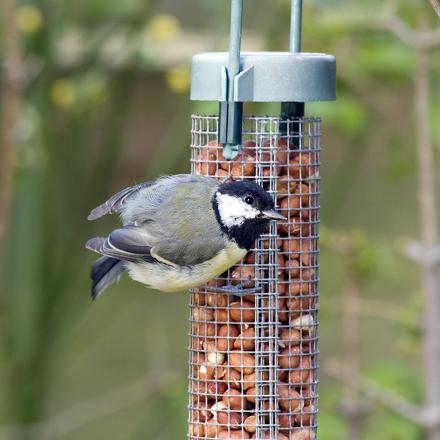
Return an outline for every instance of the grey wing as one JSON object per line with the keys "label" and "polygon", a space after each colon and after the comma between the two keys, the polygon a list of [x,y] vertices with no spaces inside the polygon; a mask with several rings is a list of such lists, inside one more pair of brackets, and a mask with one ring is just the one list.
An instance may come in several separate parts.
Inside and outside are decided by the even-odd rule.
{"label": "grey wing", "polygon": [[[144,253],[137,246],[149,245],[150,258],[173,265],[190,266],[204,262],[212,258],[225,247],[224,238],[215,217],[211,202],[212,196],[218,183],[210,178],[188,175],[177,175],[162,178],[152,184],[135,186],[127,195],[126,189],[113,197],[100,208],[106,212],[116,212],[112,205],[115,201],[126,227],[113,232],[108,239],[101,238],[89,241],[88,247],[102,254],[121,259],[134,259],[139,262],[139,253]],[[130,229],[130,238],[127,243],[126,231],[121,241],[117,231],[124,231]],[[133,240],[132,233],[137,230],[138,237]]]}
{"label": "grey wing", "polygon": [[158,262],[151,255],[151,247],[148,243],[146,233],[143,229],[133,225],[130,225],[114,231],[107,237],[97,237],[89,240],[86,244],[86,248],[102,255],[125,261],[136,262],[144,261],[151,262]]}
{"label": "grey wing", "polygon": [[140,190],[145,188],[154,184],[154,182],[145,182],[134,186],[126,188],[114,195],[104,203],[93,209],[89,215],[87,220],[95,220],[103,216],[108,214],[119,213],[121,210],[125,202],[139,192]]}
{"label": "grey wing", "polygon": [[194,240],[191,242],[174,240],[170,240],[165,243],[154,247],[154,255],[161,261],[167,262],[170,264],[188,267],[204,263],[215,257],[218,253],[224,249],[225,245],[224,240],[218,240],[209,242],[198,240],[199,241]]}
{"label": "grey wing", "polygon": [[188,182],[179,186],[170,198],[165,201],[158,207],[145,225],[149,233],[154,237],[151,243],[154,247],[155,254],[166,260],[182,266],[192,266],[208,261],[218,254],[225,246],[224,236],[216,219],[211,200],[216,187],[202,181],[203,184]]}
{"label": "grey wing", "polygon": [[160,178],[147,187],[140,188],[133,196],[128,198],[121,211],[121,216],[124,224],[150,224],[157,221],[161,223],[167,218],[174,217],[176,212],[181,210],[179,204],[187,205],[187,202],[193,197],[199,198],[200,187],[207,191],[213,191],[219,185],[214,179],[206,177],[184,174],[180,174]]}

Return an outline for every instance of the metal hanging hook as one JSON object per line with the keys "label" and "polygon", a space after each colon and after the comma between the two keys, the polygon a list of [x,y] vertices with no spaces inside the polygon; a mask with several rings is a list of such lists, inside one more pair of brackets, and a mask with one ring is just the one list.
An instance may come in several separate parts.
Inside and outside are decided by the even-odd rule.
{"label": "metal hanging hook", "polygon": [[302,22],[302,0],[292,0],[291,7],[291,17],[290,40],[290,52],[296,53],[301,51]]}
{"label": "metal hanging hook", "polygon": [[227,160],[232,160],[238,155],[241,148],[243,107],[243,102],[235,102],[235,78],[240,72],[240,60],[243,10],[243,0],[232,0],[231,5],[231,23],[230,36],[229,59],[228,68],[226,69],[227,97],[226,101],[220,102],[219,117],[219,143],[223,144],[223,157]]}
{"label": "metal hanging hook", "polygon": [[[290,52],[295,53],[301,52],[302,28],[302,0],[292,0],[291,3],[290,32]],[[283,102],[281,105],[281,117],[284,121],[299,117],[304,117],[304,102]],[[287,124],[282,124],[280,128],[281,134],[285,135],[287,130]],[[299,128],[297,123],[294,124],[295,131],[296,133]],[[294,142],[298,141],[294,138]]]}

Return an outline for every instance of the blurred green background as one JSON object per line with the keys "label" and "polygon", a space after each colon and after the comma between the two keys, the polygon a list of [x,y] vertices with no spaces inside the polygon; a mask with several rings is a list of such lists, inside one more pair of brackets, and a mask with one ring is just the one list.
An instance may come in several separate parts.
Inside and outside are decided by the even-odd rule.
{"label": "blurred green background", "polygon": [[[11,50],[20,57],[19,87],[4,78],[0,92],[3,120],[14,122],[16,153],[13,162],[13,186],[2,268],[0,307],[0,440],[184,439],[186,431],[187,294],[157,294],[125,278],[95,304],[89,300],[89,270],[94,257],[82,244],[90,237],[104,233],[116,224],[114,218],[91,224],[85,220],[90,209],[121,188],[163,174],[189,171],[190,113],[216,113],[217,104],[189,102],[190,59],[195,52],[228,48],[229,2],[225,0],[44,0],[24,1],[2,0],[1,62],[5,66]],[[380,398],[367,399],[358,376],[350,390],[338,365],[353,355],[364,380],[417,404],[424,403],[423,330],[423,296],[418,266],[404,255],[405,243],[420,237],[417,152],[420,136],[417,101],[417,78],[421,79],[420,58],[429,57],[427,86],[429,102],[425,119],[434,151],[433,167],[438,170],[440,138],[440,53],[437,47],[438,19],[427,0],[353,1],[305,1],[303,50],[335,54],[338,62],[338,102],[307,105],[307,114],[323,117],[321,282],[320,319],[320,439],[414,440],[428,437],[425,429],[380,402]],[[288,0],[245,0],[244,50],[288,50],[289,8]],[[430,51],[413,44],[420,29],[434,29]],[[259,106],[247,111],[277,115],[278,105]],[[359,297],[353,311],[343,299],[354,293]],[[346,339],[348,329],[361,339],[353,347]],[[19,99],[21,105],[14,121],[14,105]],[[353,422],[360,434],[348,434]],[[9,125],[3,123],[3,143]]]}

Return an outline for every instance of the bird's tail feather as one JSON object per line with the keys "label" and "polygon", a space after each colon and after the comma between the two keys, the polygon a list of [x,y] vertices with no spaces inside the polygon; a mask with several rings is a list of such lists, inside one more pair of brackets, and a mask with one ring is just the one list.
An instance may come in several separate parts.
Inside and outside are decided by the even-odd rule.
{"label": "bird's tail feather", "polygon": [[114,258],[104,256],[94,262],[91,273],[92,283],[91,297],[94,300],[108,287],[112,284],[118,281],[125,270],[125,268],[122,261]]}

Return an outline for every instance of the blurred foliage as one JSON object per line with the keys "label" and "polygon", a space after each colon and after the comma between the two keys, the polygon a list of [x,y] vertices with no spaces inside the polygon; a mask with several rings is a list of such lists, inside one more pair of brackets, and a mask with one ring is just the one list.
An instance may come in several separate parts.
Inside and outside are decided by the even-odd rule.
{"label": "blurred foliage", "polygon": [[[216,113],[216,103],[188,103],[190,54],[203,50],[226,50],[229,10],[222,1],[92,0],[35,0],[17,2],[16,23],[20,30],[27,79],[18,129],[19,147],[12,218],[10,224],[0,312],[0,394],[0,439],[166,439],[183,438],[186,426],[186,296],[160,296],[126,281],[93,306],[88,299],[88,270],[93,257],[82,248],[86,238],[104,232],[113,223],[87,224],[85,219],[89,210],[119,188],[157,175],[189,170],[189,113]],[[428,15],[432,27],[438,23],[427,2],[350,1],[305,1],[303,50],[333,53],[338,59],[338,103],[315,103],[307,106],[308,112],[324,118],[322,207],[323,233],[321,264],[321,362],[340,353],[339,319],[334,312],[344,282],[343,257],[331,242],[348,235],[354,247],[354,261],[366,295],[401,304],[416,322],[420,309],[416,268],[401,256],[395,243],[403,236],[415,236],[417,225],[412,77],[415,65],[414,54],[393,35],[376,27],[374,23],[391,12],[400,16],[409,26],[417,26],[419,15]],[[375,318],[366,318],[363,339],[365,372],[384,386],[416,399],[421,399],[419,329]],[[150,374],[159,376],[175,372],[182,381],[111,413],[99,407],[80,423],[66,416],[71,428],[61,434],[54,428],[43,436],[41,429],[56,415],[69,413],[69,408],[87,408],[87,401]],[[258,2],[251,0],[246,4],[245,35],[261,37],[262,50],[285,50],[288,46],[289,1]],[[363,439],[414,440],[423,438],[419,429],[382,408],[371,408],[364,424]],[[337,409],[341,399],[339,386],[321,374],[320,437],[324,440],[342,439],[346,434],[344,421]],[[439,53],[433,54],[432,133],[437,148],[440,144]],[[279,111],[273,104],[258,108],[263,114]]]}

